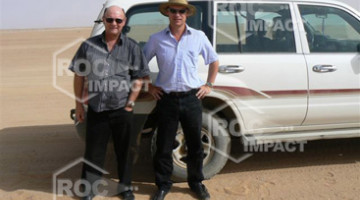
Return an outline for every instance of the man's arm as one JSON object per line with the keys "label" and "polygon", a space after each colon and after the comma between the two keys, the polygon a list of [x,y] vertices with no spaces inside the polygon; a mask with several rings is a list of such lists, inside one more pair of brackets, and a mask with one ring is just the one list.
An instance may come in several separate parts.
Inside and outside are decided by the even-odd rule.
{"label": "man's arm", "polygon": [[[156,44],[156,40],[154,36],[150,36],[149,39],[144,47],[144,49],[143,51],[147,61],[149,63],[154,56],[155,56],[157,43]],[[160,100],[162,95],[163,95],[162,88],[156,86],[152,84],[151,79],[149,76],[145,76],[147,77],[144,77],[145,85],[145,89],[152,95],[154,99],[159,100]]]}
{"label": "man's arm", "polygon": [[[218,72],[219,62],[220,61],[214,61],[216,62],[212,62],[209,66],[207,81],[208,82],[212,84],[214,83]],[[196,95],[199,99],[203,99],[206,95],[210,93],[212,89],[213,88],[208,85],[204,85],[200,87],[200,89]]]}
{"label": "man's arm", "polygon": [[144,79],[141,78],[133,80],[132,85],[131,92],[128,99],[128,102],[125,107],[125,110],[130,111],[134,110],[133,109],[133,107],[128,103],[131,102],[135,102],[141,90],[143,82],[143,80]]}
{"label": "man's arm", "polygon": [[218,72],[219,65],[219,61],[216,61],[212,63],[209,66],[208,75],[207,82],[212,83],[214,83]]}
{"label": "man's arm", "polygon": [[145,87],[146,91],[153,96],[154,99],[159,100],[161,99],[161,97],[163,94],[162,88],[156,86],[151,83],[151,80],[149,76],[145,76],[147,77],[144,77]]}
{"label": "man's arm", "polygon": [[84,77],[82,76],[78,76],[75,72],[74,79],[74,91],[76,99],[75,98],[76,108],[76,118],[79,122],[83,122],[85,118],[85,113],[82,103],[83,105],[83,97],[84,81]]}

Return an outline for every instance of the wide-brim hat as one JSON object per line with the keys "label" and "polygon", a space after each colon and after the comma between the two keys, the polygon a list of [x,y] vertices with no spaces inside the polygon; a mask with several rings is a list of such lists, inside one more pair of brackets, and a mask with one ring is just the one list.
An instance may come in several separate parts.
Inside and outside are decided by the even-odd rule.
{"label": "wide-brim hat", "polygon": [[159,9],[160,11],[163,15],[168,16],[167,13],[167,8],[170,6],[183,6],[187,8],[188,10],[188,16],[195,14],[196,10],[195,6],[192,5],[187,2],[187,0],[169,0],[168,2],[160,4]]}

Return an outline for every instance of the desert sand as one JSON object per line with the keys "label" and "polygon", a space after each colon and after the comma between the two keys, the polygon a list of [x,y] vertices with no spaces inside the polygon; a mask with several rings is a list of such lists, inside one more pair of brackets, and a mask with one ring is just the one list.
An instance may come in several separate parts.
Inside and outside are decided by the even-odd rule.
{"label": "desert sand", "polygon": [[[54,68],[54,60],[64,68],[83,38],[88,38],[91,28],[73,29],[1,31],[0,61],[1,73],[0,100],[1,104],[0,131],[0,200],[38,200],[61,199],[74,199],[74,197],[54,195],[52,184],[53,176],[63,167],[82,157],[84,149],[84,143],[77,137],[73,123],[69,117],[69,111],[74,105],[74,101],[71,97],[72,85],[72,77],[62,68]],[[223,200],[258,199],[273,200],[311,199],[318,200],[359,199],[360,193],[360,139],[351,139],[333,140],[309,142],[305,146],[305,152],[285,153],[257,153],[240,163],[229,161],[223,170],[217,175],[209,180],[204,181],[208,188],[212,199]],[[134,185],[137,189],[135,193],[136,199],[147,200],[156,190],[153,180],[153,173],[149,148],[150,138],[145,136],[141,143],[141,148],[138,160],[134,167]],[[175,183],[167,200],[195,199],[188,188],[186,183]],[[105,177],[116,180],[116,172],[114,164],[114,155],[109,151],[105,167],[109,174]],[[64,176],[76,179],[80,174],[80,166],[76,165],[66,172]],[[238,157],[242,156],[240,147],[234,147],[233,156]],[[98,197],[95,199],[118,199],[118,197]]]}

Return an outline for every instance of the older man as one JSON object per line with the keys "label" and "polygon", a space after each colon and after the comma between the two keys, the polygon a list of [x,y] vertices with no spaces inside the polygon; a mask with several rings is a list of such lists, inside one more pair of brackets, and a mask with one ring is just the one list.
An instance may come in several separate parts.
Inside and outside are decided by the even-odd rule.
{"label": "older man", "polygon": [[[117,6],[111,6],[104,11],[103,20],[105,27],[105,31],[100,35],[90,38],[82,44],[73,59],[70,69],[75,72],[74,85],[75,94],[77,98],[76,105],[76,118],[82,123],[85,119],[85,114],[83,106],[80,100],[84,95],[85,77],[87,77],[88,103],[85,158],[85,159],[98,167],[102,168],[104,163],[108,140],[112,136],[115,152],[117,157],[118,173],[121,187],[120,196],[124,199],[134,199],[134,196],[130,188],[131,180],[132,156],[130,152],[130,143],[132,135],[132,125],[133,115],[132,110],[142,84],[142,77],[148,76],[149,72],[146,60],[141,49],[134,40],[126,37],[121,32],[126,21],[124,10]],[[83,172],[82,177],[93,184],[100,178],[101,173],[89,165],[85,164],[83,168]],[[92,190],[84,199],[91,199],[95,196],[97,191]]]}
{"label": "older man", "polygon": [[[187,179],[191,190],[196,194],[199,199],[209,199],[210,196],[206,188],[202,183],[204,178],[202,170],[203,164],[203,151],[201,139],[202,115],[202,108],[201,99],[210,93],[217,74],[218,66],[218,57],[212,46],[204,33],[187,26],[186,19],[195,13],[196,9],[185,0],[169,0],[169,2],[161,4],[159,8],[161,13],[169,18],[170,23],[168,27],[161,31],[152,35],[144,48],[145,55],[148,61],[156,57],[159,69],[159,73],[154,86],[150,87],[150,93],[158,100],[157,103],[159,117],[158,122],[157,147],[154,159],[155,178],[158,190],[152,199],[157,200],[162,200],[169,191],[172,185],[170,177],[173,169],[172,156],[173,145],[178,127],[180,121],[185,136],[187,149]],[[197,71],[198,55],[202,55],[206,64],[209,64],[209,70],[206,84],[200,79]]]}

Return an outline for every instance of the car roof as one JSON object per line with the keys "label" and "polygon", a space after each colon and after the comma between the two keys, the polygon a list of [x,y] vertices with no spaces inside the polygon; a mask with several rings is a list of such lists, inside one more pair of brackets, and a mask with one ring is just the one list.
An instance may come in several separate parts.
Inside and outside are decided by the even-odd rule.
{"label": "car roof", "polygon": [[[286,2],[313,3],[321,3],[334,4],[348,6],[348,5],[342,2],[335,0],[212,0],[215,1],[234,2],[244,1],[251,2]],[[108,2],[120,1],[120,4],[129,4],[133,5],[138,4],[155,3],[168,2],[167,0],[135,0],[124,2],[126,1],[116,0],[107,0],[106,4]],[[211,0],[190,0],[187,2],[192,3],[190,2],[209,1],[213,1]]]}
{"label": "car roof", "polygon": [[[350,6],[342,2],[335,0],[214,0],[214,2],[257,2],[261,3],[266,2],[280,2],[278,3],[284,2],[305,3],[323,3],[329,5],[335,5],[343,7],[348,9],[359,16],[360,18],[360,15],[358,11]],[[156,3],[168,2],[168,0],[133,0],[129,1],[117,0],[108,0],[104,3],[104,7],[108,7],[106,5],[112,4],[116,4],[122,7],[126,10],[130,8],[134,5],[139,5],[143,4]],[[208,0],[189,0],[189,3],[194,2],[201,2],[210,1]]]}

